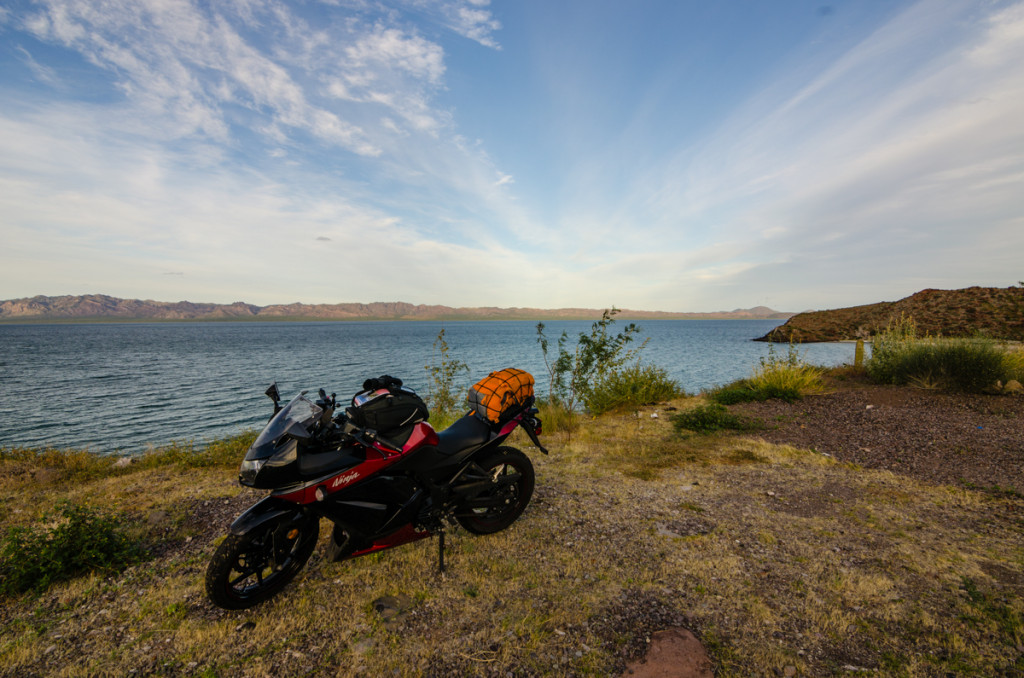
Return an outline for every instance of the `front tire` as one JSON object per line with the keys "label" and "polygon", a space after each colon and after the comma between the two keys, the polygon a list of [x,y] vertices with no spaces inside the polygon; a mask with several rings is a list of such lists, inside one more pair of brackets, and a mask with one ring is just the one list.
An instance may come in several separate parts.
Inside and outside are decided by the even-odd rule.
{"label": "front tire", "polygon": [[[476,464],[491,478],[492,487],[466,500],[467,508],[456,514],[456,521],[468,531],[475,534],[491,534],[507,528],[524,512],[530,501],[535,483],[535,473],[531,462],[525,454],[513,447],[499,447]],[[473,507],[474,503],[488,505],[483,507]]]}
{"label": "front tire", "polygon": [[241,535],[229,534],[217,549],[208,567],[205,580],[206,592],[212,603],[224,609],[235,610],[248,608],[261,603],[280,592],[301,570],[315,549],[319,535],[319,520],[315,517],[297,521],[283,515],[280,519],[272,520]]}

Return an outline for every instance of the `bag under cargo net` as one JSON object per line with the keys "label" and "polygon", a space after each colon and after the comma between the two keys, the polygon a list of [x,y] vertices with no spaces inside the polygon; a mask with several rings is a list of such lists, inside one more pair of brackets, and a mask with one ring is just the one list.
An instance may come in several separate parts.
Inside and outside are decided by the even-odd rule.
{"label": "bag under cargo net", "polygon": [[473,411],[482,418],[494,423],[503,423],[516,414],[531,401],[534,394],[534,378],[529,372],[513,368],[507,368],[493,372],[470,388],[468,398]]}

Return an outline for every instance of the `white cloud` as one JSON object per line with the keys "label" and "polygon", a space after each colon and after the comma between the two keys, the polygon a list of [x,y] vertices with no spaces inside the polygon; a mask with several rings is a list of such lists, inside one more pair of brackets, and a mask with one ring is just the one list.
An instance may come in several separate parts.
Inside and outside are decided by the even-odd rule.
{"label": "white cloud", "polygon": [[[905,279],[909,288],[934,275],[933,285],[1010,284],[993,273],[1010,270],[1009,253],[1024,251],[1020,178],[1024,170],[1024,5],[1016,4],[978,22],[970,7],[959,3],[923,2],[902,13],[811,79],[772,82],[710,135],[653,165],[610,204],[594,191],[568,208],[567,232],[588,243],[587,255],[598,261],[614,248],[625,255],[643,250],[653,241],[670,253],[702,249],[704,263],[678,258],[675,265],[696,282],[720,282],[733,294],[760,288],[804,302],[832,293],[839,303],[868,303],[861,281],[872,277],[892,289]],[[672,263],[655,259],[643,270],[654,278],[672,276]],[[735,243],[723,251],[703,250],[712,241]],[[583,172],[604,171],[601,163],[591,163]],[[580,184],[599,186],[604,177],[597,176]],[[990,248],[988,242],[1002,242],[1004,250]]]}

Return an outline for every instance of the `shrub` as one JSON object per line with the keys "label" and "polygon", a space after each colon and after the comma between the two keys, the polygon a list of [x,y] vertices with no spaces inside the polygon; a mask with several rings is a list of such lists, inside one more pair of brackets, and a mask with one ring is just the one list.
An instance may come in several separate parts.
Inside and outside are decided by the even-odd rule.
{"label": "shrub", "polygon": [[968,392],[980,392],[1000,381],[1012,379],[1020,372],[1021,359],[1013,352],[1002,349],[993,341],[984,337],[960,338],[917,337],[912,319],[901,318],[875,337],[871,356],[866,365],[869,377],[876,382],[903,385],[908,384],[931,388],[940,388]]}
{"label": "shrub", "polygon": [[118,571],[146,556],[144,550],[123,534],[119,519],[86,506],[63,502],[57,506],[57,516],[44,516],[43,523],[52,523],[45,527],[9,527],[0,546],[0,592],[11,594],[32,590],[41,591],[56,581],[68,579],[83,573],[93,571]]}
{"label": "shrub", "polygon": [[657,366],[636,364],[608,373],[597,382],[584,403],[588,410],[595,415],[625,407],[637,407],[673,399],[684,395],[677,382],[669,378],[667,371]]}
{"label": "shrub", "polygon": [[725,430],[749,430],[757,427],[756,423],[730,412],[725,406],[718,403],[709,403],[675,415],[671,419],[674,428],[679,432],[685,429],[693,432],[705,434]]}

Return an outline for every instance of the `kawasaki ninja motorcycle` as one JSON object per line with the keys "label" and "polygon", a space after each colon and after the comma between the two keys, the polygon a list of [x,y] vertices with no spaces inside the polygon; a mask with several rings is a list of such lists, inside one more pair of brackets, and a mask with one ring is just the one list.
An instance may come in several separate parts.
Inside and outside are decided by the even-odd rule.
{"label": "kawasaki ninja motorcycle", "polygon": [[421,399],[398,379],[386,375],[369,380],[340,414],[335,395],[321,389],[315,401],[303,392],[282,407],[276,383],[266,391],[274,403],[274,416],[247,451],[239,472],[240,484],[271,491],[234,521],[210,562],[204,581],[211,602],[225,609],[249,608],[277,594],[301,571],[318,543],[322,518],[332,526],[326,556],[332,562],[358,557],[434,535],[439,537],[439,567],[444,568],[444,525],[456,523],[473,534],[488,534],[508,528],[523,512],[531,500],[536,475],[529,459],[522,451],[503,443],[520,426],[540,450],[541,422],[534,407],[533,378],[528,373],[510,368],[493,373],[469,390],[471,411],[443,431],[435,431],[427,421],[429,411]]}

